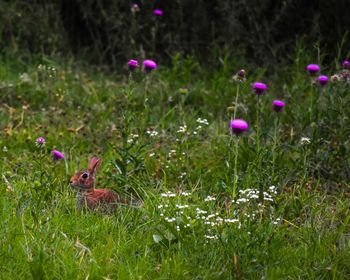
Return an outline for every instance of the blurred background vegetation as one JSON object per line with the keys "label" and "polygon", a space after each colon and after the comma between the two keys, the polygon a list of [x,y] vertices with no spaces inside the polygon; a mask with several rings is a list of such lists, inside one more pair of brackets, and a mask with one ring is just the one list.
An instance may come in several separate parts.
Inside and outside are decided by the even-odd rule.
{"label": "blurred background vegetation", "polygon": [[[0,0],[0,47],[3,52],[20,52],[24,58],[26,53],[51,55],[68,57],[67,55],[83,58],[91,63],[108,65],[115,69],[122,63],[133,57],[155,57],[165,65],[175,53],[195,55],[206,62],[222,53],[240,54],[246,58],[248,62],[262,63],[272,65],[294,58],[293,51],[297,42],[302,41],[305,46],[311,46],[317,41],[325,53],[325,59],[333,59],[338,51],[341,39],[347,37],[347,31],[350,25],[349,9],[349,0],[286,0],[282,1],[268,0],[209,0],[140,1],[112,0]],[[164,17],[154,17],[153,12],[157,8],[164,10]],[[138,3],[140,11],[131,11],[132,3]],[[350,42],[345,39],[343,49],[349,50]]]}

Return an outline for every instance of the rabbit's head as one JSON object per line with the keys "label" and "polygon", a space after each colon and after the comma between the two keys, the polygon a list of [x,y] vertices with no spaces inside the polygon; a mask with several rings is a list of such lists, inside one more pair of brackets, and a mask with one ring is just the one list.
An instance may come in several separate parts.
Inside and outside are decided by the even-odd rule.
{"label": "rabbit's head", "polygon": [[88,169],[86,170],[80,171],[76,173],[71,177],[70,181],[70,185],[71,187],[80,191],[90,191],[94,189],[96,173],[101,163],[101,159],[95,156],[93,156],[89,161]]}

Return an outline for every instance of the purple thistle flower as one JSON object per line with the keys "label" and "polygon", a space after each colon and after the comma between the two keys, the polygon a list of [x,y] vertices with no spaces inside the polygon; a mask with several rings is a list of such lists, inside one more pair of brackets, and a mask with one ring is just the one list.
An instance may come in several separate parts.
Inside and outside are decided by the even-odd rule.
{"label": "purple thistle flower", "polygon": [[285,103],[283,101],[279,100],[274,100],[273,103],[273,109],[275,112],[279,112],[282,111],[282,110],[285,105]]}
{"label": "purple thistle flower", "polygon": [[237,136],[238,136],[242,133],[248,130],[249,127],[247,122],[241,119],[233,119],[235,120],[231,120],[230,125],[231,131]]}
{"label": "purple thistle flower", "polygon": [[241,69],[231,78],[235,81],[240,82],[244,82],[246,79],[246,73],[244,69]]}
{"label": "purple thistle flower", "polygon": [[138,4],[137,3],[133,3],[131,7],[131,11],[134,13],[140,11],[140,8]]}
{"label": "purple thistle flower", "polygon": [[53,150],[52,153],[52,159],[55,161],[57,161],[61,159],[64,159],[64,154],[60,152],[57,150]]}
{"label": "purple thistle flower", "polygon": [[342,65],[344,69],[350,69],[350,61],[346,60],[344,61],[343,61]]}
{"label": "purple thistle flower", "polygon": [[36,146],[39,147],[43,147],[45,144],[45,139],[42,137],[38,137],[35,142]]}
{"label": "purple thistle flower", "polygon": [[329,79],[328,77],[324,75],[320,75],[318,78],[319,84],[322,86],[324,86],[328,83]]}
{"label": "purple thistle flower", "polygon": [[340,76],[336,74],[335,74],[331,76],[331,80],[332,82],[336,82],[340,81]]}
{"label": "purple thistle flower", "polygon": [[306,68],[310,75],[314,75],[320,71],[320,67],[316,64],[309,64]]}
{"label": "purple thistle flower", "polygon": [[253,85],[253,89],[255,94],[260,95],[262,95],[267,88],[267,85],[263,83],[259,82],[255,82]]}
{"label": "purple thistle flower", "polygon": [[347,80],[345,81],[349,80],[350,76],[350,72],[346,70],[344,70],[341,74],[342,79]]}
{"label": "purple thistle flower", "polygon": [[157,66],[156,62],[155,62],[152,60],[145,60],[143,63],[145,71],[148,73],[157,68]]}
{"label": "purple thistle flower", "polygon": [[128,61],[128,64],[129,70],[132,70],[130,71],[134,70],[139,67],[138,61],[133,59],[132,59]]}
{"label": "purple thistle flower", "polygon": [[161,9],[155,9],[153,12],[154,15],[160,17],[161,17],[165,14],[164,13]]}
{"label": "purple thistle flower", "polygon": [[242,69],[237,72],[237,76],[241,78],[242,79],[244,79],[246,75],[246,73],[244,69]]}

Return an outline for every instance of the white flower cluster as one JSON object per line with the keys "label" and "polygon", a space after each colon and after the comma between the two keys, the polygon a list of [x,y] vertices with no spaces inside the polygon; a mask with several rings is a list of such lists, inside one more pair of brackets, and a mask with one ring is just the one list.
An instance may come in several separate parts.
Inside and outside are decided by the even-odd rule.
{"label": "white flower cluster", "polygon": [[183,192],[179,195],[186,196],[191,196],[191,193],[189,192],[183,191],[185,192]]}
{"label": "white flower cluster", "polygon": [[208,119],[204,119],[198,118],[197,120],[197,124],[198,123],[206,125],[209,125],[208,121],[206,120]]}
{"label": "white flower cluster", "polygon": [[300,140],[300,144],[302,145],[306,145],[311,143],[311,142],[310,138],[306,137],[302,137]]}
{"label": "white flower cluster", "polygon": [[237,199],[233,201],[233,211],[227,211],[223,212],[216,210],[217,206],[210,202],[216,201],[216,197],[209,195],[203,198],[202,202],[197,200],[195,204],[193,202],[192,193],[183,191],[178,194],[168,191],[161,194],[161,198],[162,204],[158,205],[157,210],[162,221],[167,224],[172,226],[174,231],[188,233],[188,228],[191,227],[193,231],[197,230],[202,231],[207,242],[212,242],[220,238],[223,231],[232,226],[238,229],[242,229],[253,220],[259,222],[264,218],[270,219],[273,225],[277,225],[281,223],[281,218],[275,218],[274,209],[272,205],[274,202],[274,197],[277,193],[276,186],[270,186],[267,190],[260,193],[259,189],[250,188],[245,190],[240,190]]}
{"label": "white flower cluster", "polygon": [[279,223],[281,220],[281,218],[276,218],[276,220],[272,223],[275,225],[279,224]]}
{"label": "white flower cluster", "polygon": [[[224,225],[231,225],[240,226],[238,218],[232,217],[224,217],[218,212],[213,212],[209,210],[204,210],[196,206],[196,204],[191,204],[188,202],[192,200],[190,192],[182,192],[178,195],[172,192],[168,191],[161,194],[161,196],[163,203],[157,206],[157,210],[162,220],[168,224],[171,223],[174,228],[177,232],[184,231],[186,234],[186,229],[190,227],[194,230],[198,229],[198,227],[204,227],[205,231],[204,235],[205,239],[211,239],[215,240],[219,238],[219,234]],[[202,200],[207,203],[209,208],[213,207],[208,202],[217,200],[214,196],[208,196]]]}
{"label": "white flower cluster", "polygon": [[182,172],[179,176],[178,178],[181,179],[185,178],[187,174],[186,172]]}
{"label": "white flower cluster", "polygon": [[207,239],[212,239],[217,240],[218,238],[218,236],[216,235],[205,235],[203,236]]}
{"label": "white flower cluster", "polygon": [[207,214],[207,211],[199,209],[200,208],[196,208],[196,211],[197,215],[202,214]]}
{"label": "white flower cluster", "polygon": [[275,186],[270,186],[267,191],[262,191],[258,189],[249,188],[249,189],[239,191],[239,196],[236,200],[232,200],[232,202],[235,207],[235,212],[242,225],[245,221],[254,220],[260,220],[264,217],[270,219],[275,225],[279,223],[280,219],[279,218],[275,220],[275,211],[273,205],[275,201],[273,197],[277,194],[277,190]]}
{"label": "white flower cluster", "polygon": [[208,213],[209,212],[199,209],[200,208],[196,208],[196,214],[195,219],[200,220],[206,225],[212,226],[213,227],[221,225],[225,223],[236,223],[240,221],[238,219],[228,218],[223,218],[219,216],[219,213],[210,214],[206,216],[204,215]]}
{"label": "white flower cluster", "polygon": [[189,208],[189,205],[185,204],[187,205],[176,204],[175,206],[178,210],[179,209]]}
{"label": "white flower cluster", "polygon": [[177,221],[176,220],[176,218],[173,218],[165,217],[164,220],[170,223]]}
{"label": "white flower cluster", "polygon": [[277,191],[276,186],[273,185],[269,187],[269,190],[272,194],[277,195]]}
{"label": "white flower cluster", "polygon": [[179,133],[186,133],[187,129],[187,125],[185,123],[182,127],[181,125],[177,131]]}
{"label": "white flower cluster", "polygon": [[53,78],[56,77],[57,73],[57,72],[56,68],[52,67],[53,66],[48,66],[40,64],[38,66],[38,71],[40,74],[44,74],[45,73],[49,78]]}
{"label": "white flower cluster", "polygon": [[[236,201],[234,200],[231,202],[238,204],[246,203],[252,200],[260,199],[261,197],[260,190],[256,189],[252,189],[250,188],[248,189],[239,191],[240,197]],[[262,197],[263,201],[267,201],[274,202],[274,200],[271,194],[267,192],[263,192],[262,195]],[[274,186],[270,186],[269,189],[269,191],[273,194],[277,194],[276,187]]]}
{"label": "white flower cluster", "polygon": [[158,135],[158,132],[155,130],[148,130],[146,131],[147,135],[149,135],[150,137],[154,137]]}
{"label": "white flower cluster", "polygon": [[206,202],[211,201],[215,201],[216,199],[216,198],[212,196],[208,196],[203,200]]}
{"label": "white flower cluster", "polygon": [[176,197],[176,194],[169,191],[165,193],[163,193],[162,192],[161,197]]}
{"label": "white flower cluster", "polygon": [[[198,130],[199,131],[203,128],[202,125],[209,125],[208,121],[206,120],[208,119],[204,119],[198,118],[197,120],[197,124],[198,123],[200,124],[194,129],[196,130],[192,132],[193,135],[197,135],[198,134]],[[190,133],[187,133],[187,135],[190,135]]]}
{"label": "white flower cluster", "polygon": [[139,135],[137,134],[131,134],[129,139],[127,141],[128,144],[133,144],[137,143],[137,141],[139,137]]}

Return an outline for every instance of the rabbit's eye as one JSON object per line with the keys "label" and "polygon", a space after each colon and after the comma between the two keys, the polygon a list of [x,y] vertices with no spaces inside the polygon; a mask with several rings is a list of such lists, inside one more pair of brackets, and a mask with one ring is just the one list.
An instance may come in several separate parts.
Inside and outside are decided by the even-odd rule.
{"label": "rabbit's eye", "polygon": [[83,173],[82,176],[82,178],[86,179],[87,177],[88,179],[88,174],[87,173]]}

